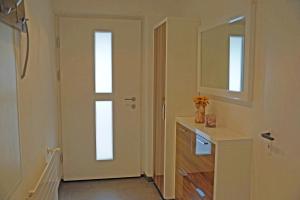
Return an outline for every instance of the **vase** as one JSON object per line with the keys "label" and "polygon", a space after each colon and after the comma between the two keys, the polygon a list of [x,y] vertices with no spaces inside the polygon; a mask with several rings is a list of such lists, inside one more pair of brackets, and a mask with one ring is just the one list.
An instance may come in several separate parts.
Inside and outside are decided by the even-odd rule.
{"label": "vase", "polygon": [[195,113],[195,122],[198,123],[205,123],[205,107],[202,105],[196,105],[197,111]]}
{"label": "vase", "polygon": [[216,115],[212,114],[207,114],[205,117],[205,127],[215,128],[216,126]]}

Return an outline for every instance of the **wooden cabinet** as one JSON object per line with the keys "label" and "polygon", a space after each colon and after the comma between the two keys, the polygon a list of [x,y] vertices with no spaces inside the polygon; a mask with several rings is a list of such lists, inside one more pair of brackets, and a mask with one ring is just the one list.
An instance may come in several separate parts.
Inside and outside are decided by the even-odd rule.
{"label": "wooden cabinet", "polygon": [[252,139],[247,136],[241,134],[235,133],[228,129],[224,128],[205,128],[203,125],[194,123],[194,118],[177,118],[176,129],[176,168],[175,195],[177,200],[250,200],[251,184],[251,163]]}
{"label": "wooden cabinet", "polygon": [[[215,161],[215,145],[211,144],[211,153],[206,155],[196,155],[196,134],[177,123],[176,132],[177,130],[176,145],[176,199],[181,200],[213,200],[214,175]],[[204,143],[200,145],[208,145],[208,143]]]}
{"label": "wooden cabinet", "polygon": [[196,93],[197,48],[197,39],[199,22],[195,20],[172,18],[167,18],[154,28],[154,96],[154,113],[153,117],[154,125],[154,152],[154,181],[165,199],[174,199],[175,190],[175,138],[176,132],[174,124],[177,116],[183,116],[188,115],[194,112],[194,106],[192,100]]}

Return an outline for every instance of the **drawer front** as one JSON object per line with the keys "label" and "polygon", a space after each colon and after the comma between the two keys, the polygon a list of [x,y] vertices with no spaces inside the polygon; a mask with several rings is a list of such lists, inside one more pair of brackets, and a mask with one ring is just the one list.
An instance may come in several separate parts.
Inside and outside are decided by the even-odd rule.
{"label": "drawer front", "polygon": [[[197,135],[193,132],[187,129],[181,125],[177,124],[176,147],[176,154],[177,166],[185,169],[190,172],[204,171],[208,172],[210,171],[214,171],[215,153],[215,145],[201,137],[201,142],[197,142]],[[201,151],[202,153],[197,152]]]}
{"label": "drawer front", "polygon": [[186,128],[179,124],[177,124],[176,147],[176,199],[185,200],[213,200],[214,175],[215,153],[215,145],[209,141]]}

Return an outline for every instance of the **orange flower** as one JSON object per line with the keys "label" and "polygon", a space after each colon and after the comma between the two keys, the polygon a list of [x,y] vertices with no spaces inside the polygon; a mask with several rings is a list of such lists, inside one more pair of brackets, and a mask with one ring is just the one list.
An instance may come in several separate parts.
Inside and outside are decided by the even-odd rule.
{"label": "orange flower", "polygon": [[195,104],[199,104],[205,107],[209,104],[209,100],[208,97],[204,96],[195,96],[193,99],[193,100]]}

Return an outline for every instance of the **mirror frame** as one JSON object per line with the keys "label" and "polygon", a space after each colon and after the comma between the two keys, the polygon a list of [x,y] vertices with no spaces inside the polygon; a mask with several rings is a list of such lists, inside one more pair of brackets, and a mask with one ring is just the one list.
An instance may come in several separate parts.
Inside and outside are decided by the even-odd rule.
{"label": "mirror frame", "polygon": [[[254,68],[255,46],[255,28],[256,3],[253,1],[250,8],[247,12],[237,14],[232,17],[226,19],[217,24],[210,26],[201,26],[198,30],[198,51],[197,57],[198,55],[197,66],[197,93],[202,95],[206,95],[213,99],[218,100],[224,101],[241,105],[251,106],[252,102],[253,94],[253,84]],[[239,92],[236,92],[223,89],[213,88],[201,86],[201,36],[202,32],[209,30],[220,25],[227,24],[230,20],[238,18],[239,17],[245,17],[245,48],[244,52],[245,56],[244,55],[243,84],[243,91]]]}

